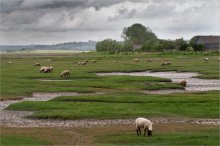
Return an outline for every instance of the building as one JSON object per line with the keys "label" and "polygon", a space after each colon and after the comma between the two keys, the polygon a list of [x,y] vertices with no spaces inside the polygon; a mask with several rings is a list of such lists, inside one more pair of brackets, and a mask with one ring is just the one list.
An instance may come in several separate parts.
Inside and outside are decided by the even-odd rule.
{"label": "building", "polygon": [[200,44],[204,45],[206,51],[207,50],[211,50],[209,51],[214,50],[220,50],[220,36],[195,36],[195,44]]}

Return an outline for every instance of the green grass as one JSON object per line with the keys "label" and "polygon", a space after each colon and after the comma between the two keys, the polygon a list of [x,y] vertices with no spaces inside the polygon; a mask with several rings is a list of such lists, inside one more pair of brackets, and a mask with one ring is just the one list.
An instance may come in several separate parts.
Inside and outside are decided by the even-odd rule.
{"label": "green grass", "polygon": [[188,146],[197,146],[206,145],[217,146],[220,144],[219,139],[219,126],[210,125],[188,124],[153,124],[153,137],[136,136],[135,125],[131,124],[129,125],[110,125],[87,127],[71,127],[67,128],[61,127],[30,127],[26,128],[12,127],[1,127],[1,137],[2,141],[1,145],[35,145],[39,144],[44,145],[48,144],[49,145],[100,145],[98,146],[107,145],[142,145],[159,146],[163,145],[168,146],[177,146],[181,145]]}
{"label": "green grass", "polygon": [[137,136],[133,133],[135,132],[116,134],[107,134],[103,136],[102,136],[98,139],[98,143],[106,145],[142,145],[159,146],[161,145],[166,146],[177,145],[192,146],[199,145],[199,146],[203,145],[207,145],[218,146],[219,144],[219,137],[218,128],[204,131],[195,132],[191,131],[186,132],[166,133],[160,134],[162,133],[157,134],[157,133],[151,137]]}
{"label": "green grass", "polygon": [[[183,87],[173,83],[169,83],[170,80],[158,78],[148,77],[112,76],[104,77],[96,76],[94,72],[105,72],[120,71],[127,72],[148,70],[157,71],[168,71],[172,70],[177,71],[188,71],[201,73],[200,78],[210,78],[219,79],[219,65],[216,54],[212,54],[209,56],[209,62],[204,62],[203,59],[205,55],[203,54],[182,54],[184,53],[176,54],[145,53],[137,54],[115,54],[111,55],[106,53],[100,53],[90,52],[92,53],[66,54],[1,54],[1,99],[17,98],[19,96],[25,96],[30,95],[34,92],[80,92],[84,93],[107,90],[107,89],[114,90],[123,90],[125,91],[138,90],[177,89],[181,89]],[[60,80],[60,74],[64,69],[69,69],[71,72],[71,81],[65,82],[44,82],[38,79],[42,79]],[[39,73],[39,67],[32,67],[37,62],[38,62],[45,66],[54,66],[54,72],[49,74]],[[75,61],[90,60],[96,59],[98,63],[94,64],[90,63],[84,67],[73,63]],[[173,65],[161,68],[160,64],[168,59]],[[138,63],[133,61],[134,58],[138,58],[141,60]],[[151,58],[154,62],[147,62],[146,58]],[[112,63],[113,59],[117,61],[117,63]],[[10,60],[12,64],[6,63]],[[161,84],[160,82],[164,82],[166,84]],[[46,61],[51,58],[51,61]]]}
{"label": "green grass", "polygon": [[202,118],[219,118],[219,92],[214,92],[187,94],[158,95],[147,95],[143,93],[133,92],[118,92],[109,94],[100,95],[72,96],[68,96],[60,97],[56,98],[51,101],[27,101],[14,104],[10,105],[7,109],[12,110],[20,110],[35,111],[35,113],[29,117],[40,118],[48,118],[71,119],[85,119],[94,118],[98,119],[133,118],[144,115],[148,117],[179,117]]}
{"label": "green grass", "polygon": [[50,144],[50,143],[44,140],[40,140],[32,137],[30,136],[24,136],[12,135],[9,135],[5,136],[1,136],[1,142],[0,144],[3,146],[28,146],[32,145],[30,146],[41,145],[46,145]]}

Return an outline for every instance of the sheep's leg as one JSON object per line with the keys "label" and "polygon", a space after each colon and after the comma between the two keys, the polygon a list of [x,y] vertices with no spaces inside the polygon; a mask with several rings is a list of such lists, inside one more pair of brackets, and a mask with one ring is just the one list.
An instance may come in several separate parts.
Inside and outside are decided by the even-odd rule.
{"label": "sheep's leg", "polygon": [[141,129],[139,127],[139,132],[141,136]]}
{"label": "sheep's leg", "polygon": [[139,135],[139,130],[138,129],[136,130],[138,137]]}
{"label": "sheep's leg", "polygon": [[144,137],[146,134],[147,128],[145,128],[144,131]]}

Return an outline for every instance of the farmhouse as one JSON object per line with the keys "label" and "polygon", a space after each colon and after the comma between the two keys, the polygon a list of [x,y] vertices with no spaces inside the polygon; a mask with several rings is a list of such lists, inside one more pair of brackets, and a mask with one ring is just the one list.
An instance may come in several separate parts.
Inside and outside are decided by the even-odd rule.
{"label": "farmhouse", "polygon": [[196,44],[200,44],[204,45],[206,51],[207,50],[220,50],[220,36],[196,36],[195,38],[195,42]]}

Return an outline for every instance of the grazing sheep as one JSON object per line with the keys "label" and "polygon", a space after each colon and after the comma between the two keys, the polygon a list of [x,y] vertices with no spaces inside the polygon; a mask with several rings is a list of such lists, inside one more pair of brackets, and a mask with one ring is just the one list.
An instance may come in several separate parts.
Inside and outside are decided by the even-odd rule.
{"label": "grazing sheep", "polygon": [[12,62],[10,61],[8,61],[8,64],[12,64]]}
{"label": "grazing sheep", "polygon": [[81,65],[81,62],[80,61],[76,64]]}
{"label": "grazing sheep", "polygon": [[51,65],[50,67],[42,66],[40,69],[40,74],[41,72],[48,73],[49,73],[53,71],[53,67]]}
{"label": "grazing sheep", "polygon": [[40,66],[40,63],[36,63],[32,66]]}
{"label": "grazing sheep", "polygon": [[113,63],[117,63],[117,61],[113,61]]}
{"label": "grazing sheep", "polygon": [[149,120],[145,118],[140,117],[135,120],[136,127],[136,131],[138,136],[141,135],[141,128],[144,128],[144,135],[145,137],[147,131],[148,136],[152,136],[152,122]]}
{"label": "grazing sheep", "polygon": [[151,59],[147,59],[148,62],[152,62],[152,60]]}
{"label": "grazing sheep", "polygon": [[64,70],[61,74],[61,78],[64,77],[70,77],[70,71],[68,70]]}
{"label": "grazing sheep", "polygon": [[162,63],[161,66],[166,66],[166,63]]}
{"label": "grazing sheep", "polygon": [[139,62],[141,60],[137,59],[134,59],[134,62]]}
{"label": "grazing sheep", "polygon": [[53,67],[51,66],[49,67],[51,72],[53,71]]}
{"label": "grazing sheep", "polygon": [[204,58],[204,61],[208,62],[209,60],[209,58]]}
{"label": "grazing sheep", "polygon": [[184,80],[179,83],[179,84],[185,87],[186,85],[186,81]]}
{"label": "grazing sheep", "polygon": [[45,72],[43,73],[51,73],[51,68],[49,67],[45,67],[43,71]]}
{"label": "grazing sheep", "polygon": [[171,62],[165,62],[165,65],[171,65]]}
{"label": "grazing sheep", "polygon": [[78,62],[79,61],[74,61],[74,64],[77,64]]}
{"label": "grazing sheep", "polygon": [[40,73],[45,71],[43,70],[47,67],[43,66],[40,68]]}
{"label": "grazing sheep", "polygon": [[96,63],[96,60],[92,60],[92,63]]}
{"label": "grazing sheep", "polygon": [[82,65],[86,65],[88,63],[85,61],[80,64]]}

